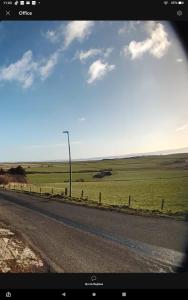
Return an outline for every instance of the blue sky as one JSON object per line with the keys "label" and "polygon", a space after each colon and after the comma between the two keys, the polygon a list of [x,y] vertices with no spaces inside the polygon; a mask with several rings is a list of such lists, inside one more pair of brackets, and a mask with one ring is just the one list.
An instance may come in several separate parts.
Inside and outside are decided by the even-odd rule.
{"label": "blue sky", "polygon": [[20,22],[13,21],[0,23],[0,95],[1,107],[0,114],[1,144],[0,161],[31,161],[67,159],[67,149],[66,136],[62,135],[62,130],[69,130],[71,135],[72,155],[75,159],[146,152],[187,147],[188,121],[187,115],[188,111],[188,72],[187,59],[181,44],[169,23],[165,22],[139,21],[119,22],[102,21],[38,22],[34,21]]}

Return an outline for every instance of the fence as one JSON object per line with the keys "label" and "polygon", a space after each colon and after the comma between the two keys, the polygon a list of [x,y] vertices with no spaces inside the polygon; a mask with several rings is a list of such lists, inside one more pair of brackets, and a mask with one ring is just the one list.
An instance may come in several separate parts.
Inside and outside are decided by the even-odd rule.
{"label": "fence", "polygon": [[[137,208],[151,210],[159,211],[164,212],[162,211],[167,211],[167,203],[164,198],[159,199],[155,205],[155,207],[149,206],[150,205],[145,205],[136,199],[135,198],[134,196],[130,194],[124,198],[121,204],[105,201],[107,200],[103,198],[103,193],[99,191],[95,198],[96,199],[89,198],[87,194],[83,189],[80,191],[80,195],[72,196],[72,200],[83,201],[94,203],[95,203],[100,206],[112,206],[122,208],[136,209]],[[5,186],[1,185],[0,187],[6,190],[10,190],[19,192],[23,192],[45,196],[57,197],[68,198],[68,189],[66,186],[64,189],[60,188],[49,187],[45,187],[37,185],[21,184],[10,184]]]}

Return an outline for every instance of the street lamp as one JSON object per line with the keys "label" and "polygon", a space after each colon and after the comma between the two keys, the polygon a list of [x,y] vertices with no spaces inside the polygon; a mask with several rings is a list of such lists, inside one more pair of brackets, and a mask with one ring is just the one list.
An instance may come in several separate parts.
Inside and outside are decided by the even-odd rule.
{"label": "street lamp", "polygon": [[67,134],[68,142],[69,158],[69,187],[70,185],[69,190],[69,197],[71,197],[72,193],[72,171],[71,158],[70,143],[69,135],[69,131],[63,131],[63,134]]}

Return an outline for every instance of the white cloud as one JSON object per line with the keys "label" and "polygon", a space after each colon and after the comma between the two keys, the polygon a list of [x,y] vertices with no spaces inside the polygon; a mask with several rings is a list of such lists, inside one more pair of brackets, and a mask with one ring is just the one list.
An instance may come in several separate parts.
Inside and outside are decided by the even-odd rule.
{"label": "white cloud", "polygon": [[85,117],[82,117],[78,119],[79,122],[83,122],[87,120],[86,119]]}
{"label": "white cloud", "polygon": [[90,35],[92,30],[91,30],[94,25],[94,22],[92,21],[70,21],[65,28],[64,33],[64,39],[65,37],[64,44],[65,48],[67,48],[74,40],[78,40],[80,42],[82,41]]}
{"label": "white cloud", "polygon": [[[67,146],[67,145],[66,141],[65,143],[49,144],[45,144],[27,145],[23,146],[23,148],[30,149],[36,149],[51,148],[57,148]],[[71,144],[74,145],[81,144],[81,141],[71,141]]]}
{"label": "white cloud", "polygon": [[[12,82],[14,81],[20,84],[23,89],[26,89],[32,86],[35,80],[38,78],[41,80],[47,79],[54,69],[58,62],[61,52],[66,48],[75,40],[81,41],[88,37],[91,33],[91,30],[94,24],[94,21],[70,21],[65,27],[63,23],[56,29],[47,31],[46,36],[50,41],[55,42],[62,41],[62,45],[64,42],[64,46],[59,46],[49,57],[45,57],[39,60],[34,60],[32,51],[30,50],[24,53],[22,57],[18,61],[14,62],[7,66],[0,67],[0,82],[6,81]],[[105,55],[106,55],[111,51],[107,48]]]}
{"label": "white cloud", "polygon": [[63,43],[65,31],[66,24],[65,26],[64,22],[61,22],[56,28],[52,30],[48,30],[46,33],[42,33],[42,35],[46,37],[50,42],[55,43],[59,43],[59,42]]}
{"label": "white cloud", "polygon": [[182,131],[188,128],[188,123],[185,124],[181,126],[176,129],[176,132]]}
{"label": "white cloud", "polygon": [[75,40],[79,40],[77,41],[81,42],[90,35],[92,31],[92,27],[94,26],[94,21],[71,21],[66,25],[63,23],[55,29],[53,30],[48,30],[45,34],[46,38],[52,42],[54,43],[58,42],[62,43],[63,47],[62,51],[63,50],[64,50]]}
{"label": "white cloud", "polygon": [[113,49],[114,48],[108,48],[103,51],[103,55],[105,58],[110,57],[108,56],[112,53]]}
{"label": "white cloud", "polygon": [[48,58],[50,59],[45,60],[43,65],[40,67],[39,72],[40,70],[41,79],[44,80],[51,74],[54,68],[58,62],[59,54],[59,52],[57,51]]}
{"label": "white cloud", "polygon": [[48,30],[45,35],[48,40],[54,43],[59,41],[60,37],[64,36],[63,35],[63,27],[61,26],[59,27],[55,30]]}
{"label": "white cloud", "polygon": [[181,58],[179,58],[175,61],[178,63],[182,63],[183,61],[183,59]]}
{"label": "white cloud", "polygon": [[88,75],[89,75],[89,79],[86,81],[90,84],[97,80],[99,80],[103,78],[108,72],[112,71],[115,67],[115,65],[111,65],[107,63],[103,63],[101,60],[97,60],[91,64],[89,68]]}
{"label": "white cloud", "polygon": [[101,54],[101,49],[90,49],[86,51],[82,51],[81,49],[80,53],[78,50],[76,53],[75,58],[77,58],[82,62],[88,59],[89,58],[93,57],[97,55]]}
{"label": "white cloud", "polygon": [[127,33],[129,33],[134,30],[136,30],[136,28],[140,23],[140,21],[126,21],[124,25],[123,26],[119,28],[118,33],[120,35]]}
{"label": "white cloud", "polygon": [[156,21],[146,21],[142,23],[143,26],[143,30],[150,35],[151,35],[153,30],[154,30],[157,23]]}
{"label": "white cloud", "polygon": [[100,56],[100,55],[106,58],[110,55],[113,50],[113,48],[101,49],[103,48],[95,48],[91,49],[84,51],[83,50],[79,51],[76,52],[75,58],[80,60],[82,62],[86,61],[86,60],[95,56]]}
{"label": "white cloud", "polygon": [[15,81],[19,83],[23,89],[26,89],[31,87],[36,79],[37,78],[44,80],[50,75],[58,61],[59,54],[58,51],[53,54],[48,58],[46,58],[42,60],[34,61],[33,56],[33,54],[31,50],[27,50],[19,60],[7,66],[0,68],[0,81],[11,82]]}
{"label": "white cloud", "polygon": [[128,32],[127,24],[124,24],[120,29],[119,27],[118,33],[119,35],[124,34]]}
{"label": "white cloud", "polygon": [[143,56],[143,54],[148,53],[155,57],[159,59],[165,55],[170,45],[167,32],[166,32],[163,24],[152,21],[149,21],[145,23],[145,29],[148,34],[149,32],[149,37],[144,40],[139,42],[135,41],[131,41],[128,46],[125,46],[123,50],[124,50],[124,55],[130,55],[132,60],[139,58]]}
{"label": "white cloud", "polygon": [[35,73],[36,72],[38,67],[37,63],[33,61],[32,55],[32,51],[30,50],[23,54],[22,58],[16,62],[9,65],[8,67],[0,68],[0,81],[16,81],[20,83],[23,88],[27,88],[31,86],[33,84]]}

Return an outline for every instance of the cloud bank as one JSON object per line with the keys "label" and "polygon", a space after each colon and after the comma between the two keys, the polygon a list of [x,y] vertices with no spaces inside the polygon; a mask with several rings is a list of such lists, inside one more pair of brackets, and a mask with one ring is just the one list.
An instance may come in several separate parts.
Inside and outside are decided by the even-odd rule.
{"label": "cloud bank", "polygon": [[148,53],[154,57],[159,59],[163,57],[167,52],[170,45],[170,41],[168,39],[168,35],[164,28],[163,24],[151,21],[145,23],[145,30],[149,35],[149,37],[142,41],[138,42],[134,40],[129,43],[129,45],[124,47],[123,51],[125,56],[130,56],[132,60],[134,60],[138,58],[141,58],[144,54]]}

